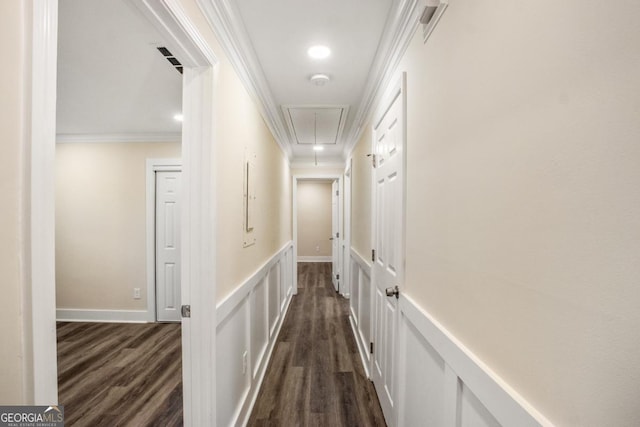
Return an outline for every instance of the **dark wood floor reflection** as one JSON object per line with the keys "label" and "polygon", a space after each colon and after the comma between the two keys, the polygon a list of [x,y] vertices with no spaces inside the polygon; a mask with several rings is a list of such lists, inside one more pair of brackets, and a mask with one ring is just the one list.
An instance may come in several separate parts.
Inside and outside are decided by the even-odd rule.
{"label": "dark wood floor reflection", "polygon": [[331,283],[331,263],[299,263],[298,268],[298,295],[294,297],[274,349],[273,355],[249,422],[251,426],[385,426],[384,418],[372,383],[366,378],[348,320],[348,301],[336,294]]}
{"label": "dark wood floor reflection", "polygon": [[183,424],[182,407],[181,340],[180,324],[61,323],[57,324],[59,401],[64,407],[66,426],[179,426]]}

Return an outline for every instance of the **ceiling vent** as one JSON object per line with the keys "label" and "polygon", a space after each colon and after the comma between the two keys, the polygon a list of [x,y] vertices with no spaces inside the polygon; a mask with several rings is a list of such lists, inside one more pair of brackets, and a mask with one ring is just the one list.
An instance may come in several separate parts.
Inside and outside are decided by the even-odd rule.
{"label": "ceiling vent", "polygon": [[434,29],[448,5],[448,0],[426,0],[426,4],[420,18],[420,24],[422,25],[423,33],[423,40],[425,44]]}
{"label": "ceiling vent", "polygon": [[347,116],[348,112],[348,105],[324,105],[320,106],[300,105],[284,105],[282,109],[291,134],[297,144],[303,145],[324,144],[337,144],[342,134]]}
{"label": "ceiling vent", "polygon": [[166,47],[157,47],[158,50],[172,65],[181,75],[183,72],[183,67],[182,65],[173,55]]}

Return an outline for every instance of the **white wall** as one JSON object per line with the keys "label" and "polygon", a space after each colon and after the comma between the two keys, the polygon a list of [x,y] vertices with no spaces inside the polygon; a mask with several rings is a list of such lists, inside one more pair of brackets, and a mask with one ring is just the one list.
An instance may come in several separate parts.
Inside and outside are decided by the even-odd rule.
{"label": "white wall", "polygon": [[[93,310],[147,310],[146,244],[147,240],[146,193],[146,158],[180,158],[180,143],[73,143],[57,144],[56,151],[56,291],[58,309]],[[133,288],[141,288],[141,299],[133,299]]]}
{"label": "white wall", "polygon": [[298,181],[297,186],[297,226],[298,230],[297,237],[297,257],[331,257],[332,251],[332,243],[329,239],[332,234],[332,183],[327,181]]}

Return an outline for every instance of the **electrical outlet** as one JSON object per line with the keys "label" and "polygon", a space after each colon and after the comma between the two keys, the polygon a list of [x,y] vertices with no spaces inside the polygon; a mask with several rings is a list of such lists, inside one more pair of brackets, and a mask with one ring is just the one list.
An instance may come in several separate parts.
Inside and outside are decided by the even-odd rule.
{"label": "electrical outlet", "polygon": [[243,375],[246,374],[248,362],[248,353],[249,352],[245,351],[242,356],[243,366],[242,371]]}
{"label": "electrical outlet", "polygon": [[140,288],[134,288],[133,293],[133,298],[136,299],[140,299],[141,297],[141,292]]}
{"label": "electrical outlet", "polygon": [[316,245],[316,252],[319,252],[320,250],[320,246],[318,245]]}

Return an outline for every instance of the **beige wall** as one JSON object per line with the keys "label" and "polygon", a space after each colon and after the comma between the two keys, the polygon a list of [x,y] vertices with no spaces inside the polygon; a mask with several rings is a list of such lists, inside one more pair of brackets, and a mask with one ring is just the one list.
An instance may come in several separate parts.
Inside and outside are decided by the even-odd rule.
{"label": "beige wall", "polygon": [[[217,299],[221,300],[240,285],[292,238],[291,219],[291,177],[288,161],[273,138],[262,118],[254,100],[250,97],[211,31],[198,6],[194,0],[181,0],[186,10],[213,49],[220,62],[217,68],[215,93],[216,103],[215,122],[216,126],[214,155],[216,168],[217,228],[216,266],[217,272]],[[243,249],[243,164],[246,152],[256,156],[256,189],[255,224],[256,244]]]}
{"label": "beige wall", "polygon": [[23,255],[25,250],[23,239],[27,238],[23,231],[26,225],[22,205],[26,196],[24,183],[25,129],[26,125],[23,109],[25,99],[23,75],[26,69],[25,58],[26,53],[22,48],[25,25],[24,1],[19,0],[5,0],[0,3],[0,50],[11,58],[12,66],[0,68],[0,152],[0,194],[2,194],[2,207],[0,211],[0,262],[2,297],[0,301],[0,334],[2,341],[0,348],[0,404],[23,404],[27,402],[29,391],[24,382],[29,373],[25,366],[24,342],[28,340],[29,333],[24,329],[27,313],[23,312],[24,298],[23,294],[26,290],[26,280],[23,274],[26,260]]}
{"label": "beige wall", "polygon": [[353,249],[357,252],[366,260],[370,259],[372,246],[371,239],[371,196],[372,164],[371,158],[366,156],[371,152],[371,131],[370,126],[366,126],[361,137],[352,153],[352,173],[351,177],[352,193],[351,207],[352,211],[351,238],[351,244]]}
{"label": "beige wall", "polygon": [[639,425],[640,375],[640,286],[640,45],[640,2],[629,0],[611,3],[597,1],[529,2],[500,2],[481,0],[472,2],[452,2],[426,46],[417,34],[399,69],[408,71],[407,226],[406,291],[550,420],[559,425]]}
{"label": "beige wall", "polygon": [[[58,144],[56,148],[56,291],[58,308],[86,309],[147,310],[146,243],[146,158],[180,158],[181,148],[179,143],[137,143],[78,143]],[[133,300],[133,288],[141,288],[141,299]]]}
{"label": "beige wall", "polygon": [[305,257],[330,257],[332,253],[332,246],[329,238],[332,234],[332,183],[325,181],[299,181],[297,187],[297,226],[298,230],[297,237],[297,255]]}

